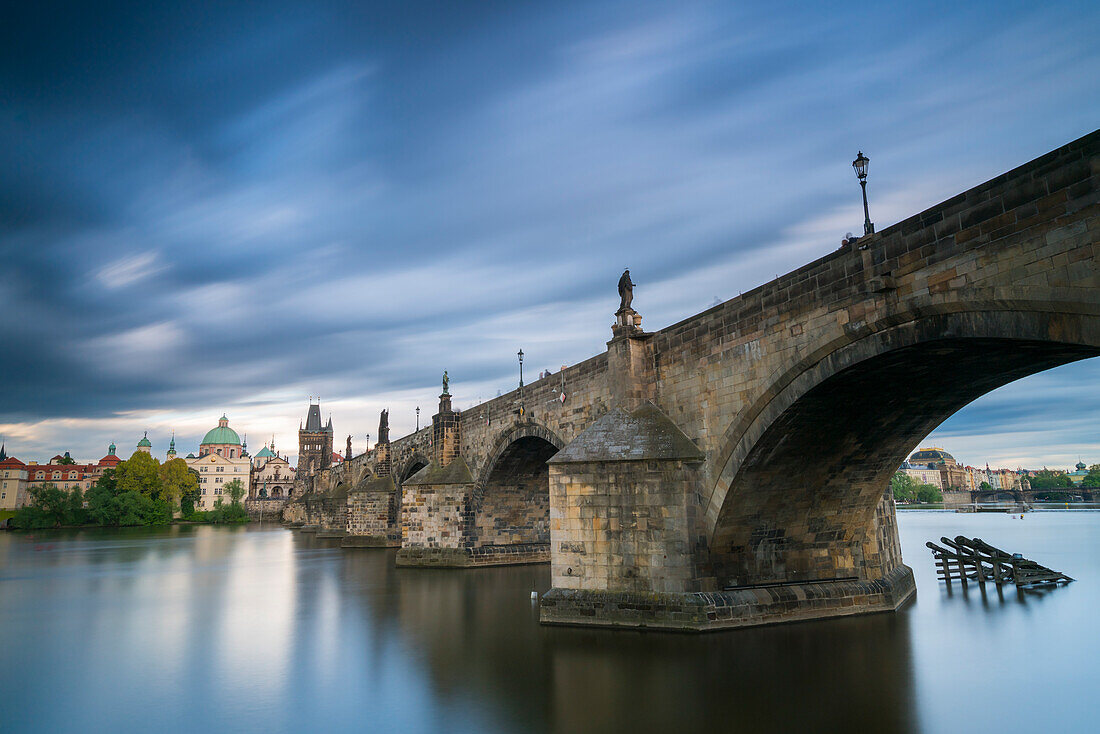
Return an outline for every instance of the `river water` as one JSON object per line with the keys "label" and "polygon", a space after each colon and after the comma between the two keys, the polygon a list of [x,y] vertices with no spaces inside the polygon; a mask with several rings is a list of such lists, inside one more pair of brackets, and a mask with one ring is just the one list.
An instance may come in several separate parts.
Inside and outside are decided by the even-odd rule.
{"label": "river water", "polygon": [[[1094,698],[1100,685],[1100,642],[1095,627],[1100,605],[1100,512],[1034,512],[1024,517],[909,511],[899,517],[905,560],[915,571],[919,598],[900,613],[697,635],[540,627],[529,592],[549,588],[548,566],[446,571],[393,568],[393,550],[342,550],[333,542],[275,527],[142,529],[0,535],[0,732],[302,732],[306,731],[449,732],[977,732],[1096,731],[1100,721]],[[1079,579],[1047,593],[1019,596],[1013,588],[947,592],[937,580],[925,541],[958,534],[977,536]]]}

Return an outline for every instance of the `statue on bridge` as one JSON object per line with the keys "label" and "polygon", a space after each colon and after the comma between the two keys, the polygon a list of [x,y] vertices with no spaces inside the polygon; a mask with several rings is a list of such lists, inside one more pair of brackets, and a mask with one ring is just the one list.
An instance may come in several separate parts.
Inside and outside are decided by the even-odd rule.
{"label": "statue on bridge", "polygon": [[618,292],[621,298],[620,306],[617,313],[621,313],[625,311],[631,310],[634,283],[630,279],[629,269],[625,269],[618,283]]}
{"label": "statue on bridge", "polygon": [[381,412],[378,433],[378,443],[389,443],[388,409],[385,409]]}
{"label": "statue on bridge", "polygon": [[347,438],[346,449],[345,460],[350,461],[353,455],[352,452],[352,438],[349,434]]}
{"label": "statue on bridge", "polygon": [[449,378],[446,369],[443,374],[443,395],[449,395]]}

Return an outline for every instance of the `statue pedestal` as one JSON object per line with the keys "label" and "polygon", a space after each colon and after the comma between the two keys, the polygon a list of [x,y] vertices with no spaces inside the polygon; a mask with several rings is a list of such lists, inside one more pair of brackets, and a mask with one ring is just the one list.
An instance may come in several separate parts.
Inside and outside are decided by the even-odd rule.
{"label": "statue pedestal", "polygon": [[613,337],[642,333],[641,325],[642,319],[641,315],[631,308],[621,308],[616,313],[616,320],[612,327]]}

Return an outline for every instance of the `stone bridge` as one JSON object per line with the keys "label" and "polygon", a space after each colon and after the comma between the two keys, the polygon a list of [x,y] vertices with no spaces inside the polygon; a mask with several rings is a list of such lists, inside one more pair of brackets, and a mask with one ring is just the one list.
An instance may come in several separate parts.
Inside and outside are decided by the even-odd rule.
{"label": "stone bridge", "polygon": [[1100,136],[1100,130],[725,303],[659,331],[647,333],[632,308],[619,309],[606,350],[581,363],[458,414],[445,393],[430,427],[391,442],[384,425],[373,450],[308,479],[286,518],[344,537],[344,545],[398,545],[397,563],[409,566],[465,566],[550,561],[553,587],[540,601],[543,622],[701,630],[896,609],[914,593],[912,574],[901,558],[893,505],[885,490],[909,449],[949,416],[984,393],[1032,373],[1100,354],[1100,273],[1097,256],[1100,203]]}
{"label": "stone bridge", "polygon": [[1047,489],[1036,490],[1032,489],[1022,490],[1016,489],[964,490],[949,490],[943,492],[945,508],[952,509],[968,508],[978,504],[996,504],[1011,503],[1017,505],[1028,505],[1040,502],[1059,502],[1063,500],[1049,498],[1061,496],[1080,499],[1079,501],[1087,503],[1095,502],[1100,496],[1100,490],[1087,487],[1075,486],[1067,488]]}

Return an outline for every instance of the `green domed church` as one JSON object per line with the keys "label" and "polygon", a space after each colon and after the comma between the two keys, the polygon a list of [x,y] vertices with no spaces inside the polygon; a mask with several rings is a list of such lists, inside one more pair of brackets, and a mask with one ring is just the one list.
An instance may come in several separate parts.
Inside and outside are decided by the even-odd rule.
{"label": "green domed church", "polygon": [[221,455],[230,458],[240,458],[243,454],[243,448],[238,434],[228,426],[227,416],[223,414],[218,422],[218,426],[208,431],[200,444],[199,457],[211,454]]}

